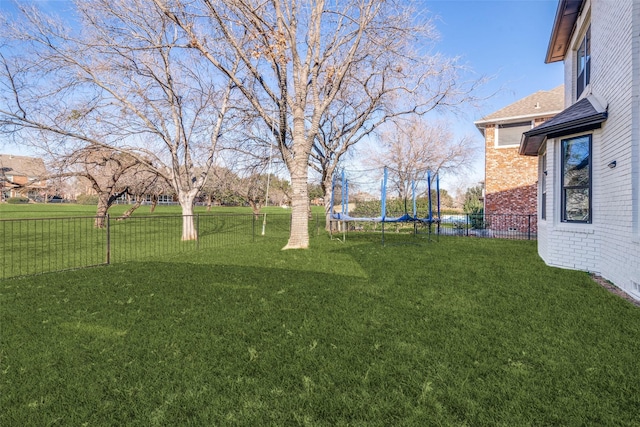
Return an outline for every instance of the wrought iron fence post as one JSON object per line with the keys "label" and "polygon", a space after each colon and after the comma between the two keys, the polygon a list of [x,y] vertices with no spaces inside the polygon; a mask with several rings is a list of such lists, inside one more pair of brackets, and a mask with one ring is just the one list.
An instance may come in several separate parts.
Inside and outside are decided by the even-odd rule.
{"label": "wrought iron fence post", "polygon": [[[255,242],[255,232],[256,222],[256,218],[254,214],[251,215],[252,221],[252,243]],[[265,223],[266,221],[266,212],[265,215]]]}
{"label": "wrought iron fence post", "polygon": [[465,226],[466,233],[467,238],[469,235],[469,229],[470,219],[470,215],[468,212],[466,215],[466,228]]}
{"label": "wrought iron fence post", "polygon": [[199,235],[200,229],[199,218],[199,214],[200,213],[196,214],[196,250],[200,249],[199,248]]}
{"label": "wrought iron fence post", "polygon": [[110,217],[108,213],[107,213],[105,218],[106,220],[106,264],[109,265],[110,263],[111,256],[110,227]]}
{"label": "wrought iron fence post", "polygon": [[531,214],[529,214],[528,217],[528,240],[531,240]]}

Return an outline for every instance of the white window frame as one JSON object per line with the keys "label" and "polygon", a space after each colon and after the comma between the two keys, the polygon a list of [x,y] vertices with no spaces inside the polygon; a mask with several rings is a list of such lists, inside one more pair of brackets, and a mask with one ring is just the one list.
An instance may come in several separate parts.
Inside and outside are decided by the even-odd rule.
{"label": "white window frame", "polygon": [[522,120],[518,121],[515,121],[503,123],[497,123],[494,128],[495,132],[494,139],[494,148],[498,149],[509,148],[519,147],[520,141],[514,144],[502,145],[499,144],[499,137],[500,139],[499,132],[500,126],[505,125],[516,125],[520,124],[524,126],[525,123],[529,123],[529,130],[534,127],[534,120]]}

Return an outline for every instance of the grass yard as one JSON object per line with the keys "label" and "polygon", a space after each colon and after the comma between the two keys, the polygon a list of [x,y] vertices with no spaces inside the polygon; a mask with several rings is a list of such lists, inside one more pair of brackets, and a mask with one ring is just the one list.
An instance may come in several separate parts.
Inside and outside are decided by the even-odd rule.
{"label": "grass yard", "polygon": [[305,251],[280,251],[285,240],[266,240],[255,244],[172,255],[150,260],[2,281],[0,287],[0,426],[86,425],[91,426],[265,425],[356,426],[483,426],[517,426],[640,425],[640,309],[595,284],[587,274],[546,267],[536,255],[535,242],[446,237],[420,245],[381,246],[379,236],[354,234],[344,244],[321,235],[312,238],[312,248]]}
{"label": "grass yard", "polygon": [[[130,206],[117,204],[110,211],[109,226],[99,229],[94,227],[95,207],[69,204],[40,204],[18,205],[0,204],[0,280],[9,278],[126,261],[140,261],[150,257],[162,256],[207,248],[211,249],[250,243],[258,237],[262,239],[282,238],[289,235],[290,211],[277,207],[266,208],[267,217],[264,237],[262,233],[264,216],[254,216],[249,208],[215,208],[208,212],[205,207],[197,207],[194,220],[198,235],[198,241],[181,241],[182,223],[179,206],[159,206],[152,215],[148,206],[143,206],[131,217],[123,221],[116,219]],[[325,218],[316,210],[310,222],[310,231],[317,235]]]}
{"label": "grass yard", "polygon": [[[0,203],[0,219],[46,218],[82,216],[96,216],[96,205],[84,205],[69,203],[40,203],[16,204]],[[162,215],[181,215],[181,209],[179,205],[158,205],[153,213],[150,212],[151,205],[142,205],[134,212],[133,216]],[[248,214],[252,212],[250,208],[246,207],[226,207],[214,206],[208,212],[206,206],[194,206],[194,214],[218,213],[235,214]],[[112,218],[116,218],[120,216],[132,206],[125,204],[116,204],[111,207],[108,212]],[[272,214],[288,214],[291,210],[278,207],[271,206],[263,208],[261,212],[266,212]],[[320,213],[323,211],[322,207],[317,207],[313,206],[311,210],[315,213]]]}

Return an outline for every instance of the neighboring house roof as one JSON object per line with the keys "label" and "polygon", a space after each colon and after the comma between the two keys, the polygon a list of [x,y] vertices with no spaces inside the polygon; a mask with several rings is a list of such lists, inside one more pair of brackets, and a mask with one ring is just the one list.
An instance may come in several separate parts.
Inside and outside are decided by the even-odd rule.
{"label": "neighboring house roof", "polygon": [[550,40],[549,43],[545,63],[550,63],[564,60],[565,55],[569,45],[576,21],[582,10],[584,0],[560,0],[558,6]]}
{"label": "neighboring house roof", "polygon": [[529,119],[537,117],[543,117],[553,115],[563,110],[564,104],[564,86],[561,85],[551,90],[542,90],[519,100],[495,112],[484,117],[480,120],[474,122],[477,128],[481,130],[485,128],[487,124],[505,122],[520,119]]}
{"label": "neighboring house roof", "polygon": [[523,155],[537,156],[541,146],[547,138],[554,138],[600,128],[603,121],[607,120],[607,109],[601,105],[594,95],[589,95],[564,110],[553,118],[545,122],[529,131],[523,133],[519,153]]}
{"label": "neighboring house roof", "polygon": [[2,154],[0,154],[0,168],[2,172],[2,175],[21,176],[30,177],[44,177],[46,174],[46,169],[43,160],[39,158]]}

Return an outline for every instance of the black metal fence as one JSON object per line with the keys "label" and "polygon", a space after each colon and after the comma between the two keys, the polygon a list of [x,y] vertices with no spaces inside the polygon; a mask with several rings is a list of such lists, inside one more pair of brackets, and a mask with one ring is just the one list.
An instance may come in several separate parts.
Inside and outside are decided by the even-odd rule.
{"label": "black metal fence", "polygon": [[[124,220],[111,218],[77,217],[0,220],[0,279],[144,259],[151,257],[191,251],[201,249],[250,244],[260,239],[279,239],[285,241],[289,234],[291,221],[289,214],[254,215],[250,214],[197,214],[192,217],[198,236],[197,240],[182,241],[183,215],[165,215],[133,216]],[[422,229],[429,226],[429,233],[442,235],[486,237],[516,239],[535,239],[537,235],[536,215],[443,215],[440,220],[421,225]],[[363,231],[378,231],[375,223],[358,224],[354,222],[342,224],[348,232]],[[319,214],[310,220],[310,229],[312,233],[324,228],[324,216]],[[416,225],[409,225],[406,232],[416,232]],[[96,227],[96,222],[104,222],[103,227]]]}
{"label": "black metal fence", "polygon": [[95,229],[94,224],[95,218],[89,217],[70,217],[72,218],[32,219],[13,219],[0,221],[1,238],[0,247],[1,266],[0,273],[0,278],[28,275],[98,265],[108,262],[108,229]]}
{"label": "black metal fence", "polygon": [[[183,215],[167,215],[133,216],[124,220],[107,217],[73,217],[0,220],[0,279],[129,261],[196,250],[200,248],[215,248],[233,245],[249,244],[258,239],[281,239],[286,241],[290,228],[290,215],[284,214],[255,215],[251,214],[200,214],[192,216],[198,239],[182,241]],[[310,227],[317,228],[317,219],[311,221]],[[103,222],[103,227],[96,227],[97,222]]]}
{"label": "black metal fence", "polygon": [[336,221],[332,229],[333,233],[371,232],[392,233],[426,234],[435,235],[458,236],[528,240],[537,240],[537,215],[499,214],[446,214],[430,221],[426,219],[411,219],[399,222],[386,222],[367,220]]}
{"label": "black metal fence", "polygon": [[444,235],[449,235],[472,236],[489,238],[522,239],[533,240],[537,239],[537,215],[533,214],[526,215],[514,214],[456,214],[452,215],[442,215],[437,225],[439,234]]}

